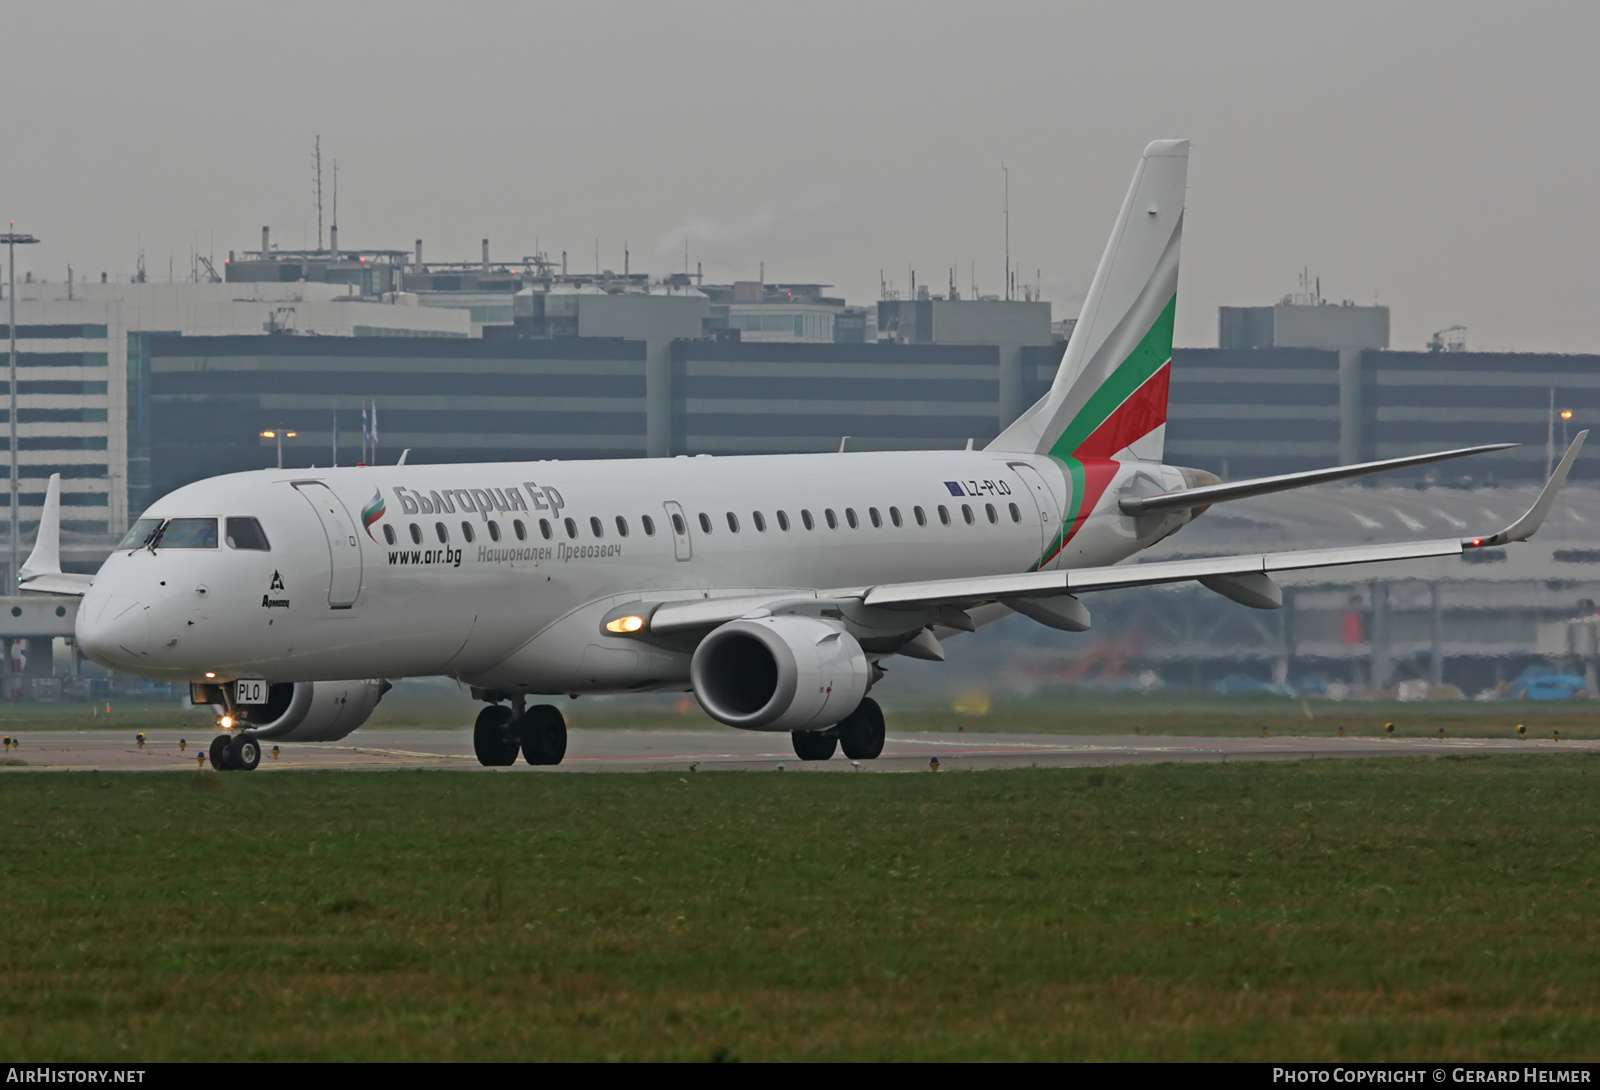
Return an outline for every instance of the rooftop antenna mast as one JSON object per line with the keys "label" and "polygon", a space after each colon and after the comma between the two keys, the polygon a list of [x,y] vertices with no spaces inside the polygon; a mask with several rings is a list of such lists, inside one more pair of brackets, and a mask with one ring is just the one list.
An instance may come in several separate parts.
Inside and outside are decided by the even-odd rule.
{"label": "rooftop antenna mast", "polygon": [[315,137],[314,150],[314,187],[317,209],[318,234],[317,239],[317,252],[321,252],[323,244],[323,202],[322,171],[320,149],[320,132]]}
{"label": "rooftop antenna mast", "polygon": [[1003,208],[1005,243],[1005,267],[1006,271],[1005,290],[1005,299],[1010,300],[1012,295],[1011,286],[1011,265],[1009,253],[1009,170],[1005,163],[1001,163],[1004,179],[1004,201]]}

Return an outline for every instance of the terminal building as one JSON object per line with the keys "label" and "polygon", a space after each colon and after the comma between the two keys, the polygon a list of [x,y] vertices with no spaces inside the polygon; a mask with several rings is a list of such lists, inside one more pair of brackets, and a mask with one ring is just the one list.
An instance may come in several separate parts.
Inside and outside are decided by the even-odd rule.
{"label": "terminal building", "polygon": [[[363,457],[444,462],[982,447],[1050,386],[1072,327],[1045,303],[917,294],[854,307],[821,284],[705,283],[694,273],[657,279],[631,270],[577,273],[541,254],[493,263],[487,241],[475,262],[424,262],[421,244],[401,250],[283,252],[264,239],[262,251],[230,256],[222,283],[17,285],[22,533],[30,537],[48,473],[62,473],[67,561],[90,570],[128,523],[159,495],[206,475],[273,465],[282,431],[284,465],[352,464]],[[1328,303],[1312,290],[1270,306],[1221,309],[1218,347],[1174,351],[1166,459],[1237,479],[1485,442],[1521,442],[1512,451],[1390,476],[1350,488],[1216,508],[1163,549],[1242,552],[1288,531],[1271,512],[1320,517],[1323,501],[1350,512],[1346,529],[1379,540],[1479,530],[1480,512],[1509,510],[1544,474],[1568,433],[1600,419],[1600,356],[1393,349],[1387,308]],[[1193,625],[1246,625],[1251,640],[1148,636],[1146,664],[1178,680],[1210,679],[1233,658],[1270,673],[1304,664],[1374,687],[1415,665],[1417,611],[1446,618],[1445,632],[1495,631],[1472,646],[1426,640],[1429,677],[1445,677],[1501,655],[1536,653],[1536,631],[1600,592],[1600,554],[1580,547],[1581,520],[1556,531],[1536,562],[1465,567],[1384,595],[1381,573],[1295,589],[1293,609],[1259,616],[1195,591]],[[1598,502],[1582,486],[1600,476],[1600,450],[1581,457],[1573,472],[1573,518]],[[1089,644],[1138,611],[1108,597]],[[1505,621],[1469,617],[1482,590]],[[376,427],[376,451],[363,441],[362,408]]]}

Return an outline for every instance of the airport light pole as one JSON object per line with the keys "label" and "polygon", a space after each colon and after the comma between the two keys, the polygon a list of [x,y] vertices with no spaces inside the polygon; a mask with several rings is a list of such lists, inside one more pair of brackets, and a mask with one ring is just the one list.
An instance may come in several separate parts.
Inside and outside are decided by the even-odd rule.
{"label": "airport light pole", "polygon": [[276,438],[277,454],[277,469],[283,469],[283,454],[282,443],[284,437],[295,438],[298,432],[292,431],[285,431],[281,424],[276,428],[260,432],[261,437]]}
{"label": "airport light pole", "polygon": [[15,277],[15,245],[39,243],[39,239],[29,234],[15,232],[15,222],[11,220],[10,229],[0,239],[7,244],[9,255],[9,317],[8,322],[9,344],[9,444],[10,448],[9,507],[9,587],[12,591],[18,586],[20,575],[20,560],[18,467],[17,348]]}

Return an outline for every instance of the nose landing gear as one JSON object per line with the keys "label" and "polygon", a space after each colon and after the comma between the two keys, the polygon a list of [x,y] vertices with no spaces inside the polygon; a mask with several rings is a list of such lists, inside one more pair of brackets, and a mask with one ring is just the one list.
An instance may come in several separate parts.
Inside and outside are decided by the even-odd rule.
{"label": "nose landing gear", "polygon": [[564,757],[567,741],[567,728],[560,710],[552,705],[537,705],[519,714],[514,708],[496,704],[484,708],[478,715],[474,729],[474,751],[480,764],[491,767],[508,767],[515,764],[519,751],[529,765],[558,765]]}

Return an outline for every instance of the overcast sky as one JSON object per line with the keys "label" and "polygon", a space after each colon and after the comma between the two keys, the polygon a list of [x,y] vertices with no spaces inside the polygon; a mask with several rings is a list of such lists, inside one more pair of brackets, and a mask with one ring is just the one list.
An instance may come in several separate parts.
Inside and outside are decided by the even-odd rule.
{"label": "overcast sky", "polygon": [[293,4],[38,4],[9,6],[0,214],[44,239],[18,263],[53,281],[66,271],[128,278],[142,243],[152,278],[188,277],[190,253],[256,249],[264,223],[285,248],[316,244],[310,149],[322,132],[328,212],[337,157],[342,245],[405,248],[422,236],[428,258],[474,260],[486,235],[497,257],[567,250],[574,268],[621,267],[625,240],[636,271],[682,271],[685,247],[712,282],[746,278],[833,283],[854,303],[877,299],[880,272],[904,291],[911,273],[942,291],[954,266],[959,287],[998,293],[1003,281],[1002,161],[1011,168],[1012,255],[1062,317],[1075,315],[1140,150],[1151,138],[1181,136],[1194,140],[1179,305],[1179,342],[1215,345],[1217,305],[1273,303],[1308,266],[1329,298],[1390,305],[1394,348],[1419,348],[1434,329],[1464,323],[1470,347],[1600,352],[1593,299],[1600,263],[1597,213],[1600,4],[1182,4],[831,3]]}

